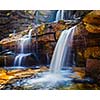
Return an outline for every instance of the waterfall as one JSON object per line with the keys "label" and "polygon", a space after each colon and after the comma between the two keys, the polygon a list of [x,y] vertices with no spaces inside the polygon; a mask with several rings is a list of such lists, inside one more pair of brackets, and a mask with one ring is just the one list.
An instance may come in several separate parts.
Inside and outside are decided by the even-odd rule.
{"label": "waterfall", "polygon": [[[28,45],[30,45],[31,42],[31,33],[32,33],[32,29],[29,32],[28,35],[23,36],[21,39],[19,39],[19,41],[18,41],[18,45],[20,49],[20,53],[15,57],[15,60],[14,60],[14,66],[18,65],[18,66],[21,66],[22,65],[22,60],[25,59],[25,57],[29,56],[31,53],[28,51],[26,52],[26,49],[25,49]],[[28,53],[27,53],[28,52]]]}
{"label": "waterfall", "polygon": [[61,20],[64,20],[64,10],[61,10]]}
{"label": "waterfall", "polygon": [[58,10],[56,15],[56,19],[55,22],[59,22],[57,21],[62,20],[64,19],[64,10]]}
{"label": "waterfall", "polygon": [[56,45],[52,58],[50,65],[50,71],[56,73],[54,72],[59,72],[61,69],[65,64],[65,62],[66,64],[68,60],[69,62],[68,58],[69,60],[69,55],[71,47],[73,41],[73,37],[76,26],[73,27],[67,30],[65,30],[62,32],[60,37]]}

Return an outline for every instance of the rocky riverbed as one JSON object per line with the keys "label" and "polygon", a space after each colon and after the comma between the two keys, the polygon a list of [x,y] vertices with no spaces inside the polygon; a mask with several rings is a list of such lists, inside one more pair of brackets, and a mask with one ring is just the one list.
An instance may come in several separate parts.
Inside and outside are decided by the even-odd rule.
{"label": "rocky riverbed", "polygon": [[90,78],[85,76],[85,68],[74,67],[72,68],[70,67],[63,69],[62,68],[61,75],[63,75],[63,78],[60,78],[59,75],[52,75],[47,73],[49,73],[48,71],[48,67],[44,66],[39,66],[41,67],[37,69],[29,68],[21,68],[17,69],[13,68],[5,68],[7,69],[1,68],[0,70],[1,74],[0,72],[0,89],[3,90],[32,90],[32,89],[35,90],[48,89],[52,89],[69,90],[85,90],[90,89],[88,90],[95,89],[100,89],[100,87],[95,83],[93,79]]}

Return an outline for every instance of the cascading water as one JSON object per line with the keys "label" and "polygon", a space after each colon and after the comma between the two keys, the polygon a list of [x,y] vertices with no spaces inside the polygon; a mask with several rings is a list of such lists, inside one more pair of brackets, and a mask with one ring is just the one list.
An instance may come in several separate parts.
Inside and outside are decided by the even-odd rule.
{"label": "cascading water", "polygon": [[26,80],[26,85],[25,83],[24,87],[30,87],[32,89],[54,89],[60,86],[65,86],[63,85],[69,86],[67,85],[71,84],[72,80],[73,79],[68,76],[73,75],[73,73],[72,73],[70,68],[67,67],[67,70],[61,70],[61,69],[64,65],[66,61],[69,61],[66,59],[69,59],[69,54],[68,54],[72,45],[73,39],[73,37],[75,29],[76,26],[73,27],[67,30],[65,30],[62,32],[60,37],[56,45],[53,56],[51,62],[49,71],[40,73],[39,72],[37,76],[39,77],[34,78],[34,77],[28,80]]}
{"label": "cascading water", "polygon": [[61,10],[61,20],[64,20],[64,10]]}
{"label": "cascading water", "polygon": [[67,61],[70,61],[68,60],[69,58],[70,48],[73,40],[73,36],[75,29],[76,26],[73,27],[68,30],[65,30],[62,32],[60,37],[56,45],[52,58],[50,66],[50,71],[56,73],[54,72],[58,72],[61,70],[61,66],[62,68],[65,64],[65,60],[67,64]]}
{"label": "cascading water", "polygon": [[64,10],[58,10],[56,16],[55,22],[58,22],[60,20],[64,20]]}
{"label": "cascading water", "polygon": [[20,40],[19,38],[18,45],[20,49],[20,53],[15,57],[14,64],[14,66],[21,66],[23,58],[24,59],[26,59],[24,58],[28,56],[32,53],[27,52],[29,53],[27,53],[25,48],[31,43],[31,37],[32,29],[31,29],[28,34],[28,35],[23,36]]}

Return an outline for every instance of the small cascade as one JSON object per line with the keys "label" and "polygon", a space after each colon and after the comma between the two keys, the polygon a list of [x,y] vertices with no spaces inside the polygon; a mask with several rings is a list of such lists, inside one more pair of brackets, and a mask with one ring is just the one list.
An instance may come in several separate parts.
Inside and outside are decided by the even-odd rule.
{"label": "small cascade", "polygon": [[[70,84],[72,80],[69,76],[72,75],[74,74],[72,74],[70,69],[66,70],[62,70],[60,69],[64,66],[65,62],[65,61],[69,61],[66,59],[69,59],[69,52],[72,45],[74,32],[75,30],[75,26],[69,29],[70,30],[65,30],[62,32],[60,37],[56,45],[53,56],[51,62],[50,66],[50,70],[46,72],[40,73],[38,73],[38,75],[35,79],[34,77],[28,80],[27,79],[27,84],[24,85],[27,86],[32,86],[32,88],[47,89],[55,89],[53,88],[58,87],[65,84],[65,83]],[[17,57],[20,58],[19,61],[20,64],[22,61],[22,59],[24,55],[20,56],[22,57]],[[48,55],[47,53],[47,60],[49,60]]]}
{"label": "small cascade", "polygon": [[31,41],[31,37],[32,29],[31,29],[28,34],[28,35],[23,36],[20,40],[19,38],[18,45],[20,49],[20,53],[15,57],[14,64],[14,66],[21,66],[23,61],[23,59],[24,59],[31,54],[29,50],[26,50],[26,47],[30,45]]}
{"label": "small cascade", "polygon": [[56,45],[52,58],[50,66],[50,71],[55,73],[60,71],[63,66],[65,66],[66,63],[68,63],[70,55],[71,51],[70,53],[72,43],[73,41],[73,37],[76,26],[73,27],[67,30],[65,30],[62,32],[60,37]]}
{"label": "small cascade", "polygon": [[16,34],[16,30],[14,28],[13,33],[15,36]]}
{"label": "small cascade", "polygon": [[55,22],[58,22],[60,20],[64,20],[64,10],[58,10],[56,16]]}

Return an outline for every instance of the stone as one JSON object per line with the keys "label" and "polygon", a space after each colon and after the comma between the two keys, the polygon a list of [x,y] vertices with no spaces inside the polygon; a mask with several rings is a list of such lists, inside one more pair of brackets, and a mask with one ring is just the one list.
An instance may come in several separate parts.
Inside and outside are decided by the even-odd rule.
{"label": "stone", "polygon": [[86,24],[86,30],[87,30],[92,33],[100,33],[100,26],[93,25],[89,24]]}
{"label": "stone", "polygon": [[93,58],[96,59],[94,58],[99,59],[100,59],[100,47],[88,47],[84,52],[84,57],[87,59],[91,58],[89,59]]}
{"label": "stone", "polygon": [[100,83],[100,60],[94,59],[87,59],[86,66],[86,72],[87,76],[89,76],[94,79],[97,83]]}
{"label": "stone", "polygon": [[28,78],[32,76],[32,77],[41,72],[47,71],[48,69],[46,66],[42,66],[38,69],[34,69],[30,68],[26,69],[16,69],[10,70],[8,71],[2,68],[0,70],[0,89],[6,88],[4,87],[8,84],[13,84],[15,82],[19,81],[24,78]]}
{"label": "stone", "polygon": [[100,10],[96,10],[92,11],[83,18],[83,21],[86,26],[86,30],[87,30],[92,33],[100,33]]}
{"label": "stone", "polygon": [[83,19],[84,23],[92,24],[99,25],[100,25],[100,10],[95,10],[93,11],[92,11],[86,15]]}
{"label": "stone", "polygon": [[[12,10],[8,11],[10,10],[7,11],[5,9],[2,13],[2,11],[0,11],[0,33],[1,37],[0,35],[0,40],[4,38],[9,36],[9,34],[13,34],[15,30],[15,33],[17,33],[17,32],[25,30],[27,28],[28,28],[29,25],[33,23],[34,14],[34,10],[30,10],[26,11],[26,10],[21,11],[17,10],[18,11],[14,10],[16,11]],[[26,27],[25,25],[26,23]]]}

